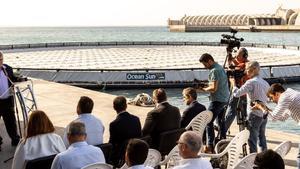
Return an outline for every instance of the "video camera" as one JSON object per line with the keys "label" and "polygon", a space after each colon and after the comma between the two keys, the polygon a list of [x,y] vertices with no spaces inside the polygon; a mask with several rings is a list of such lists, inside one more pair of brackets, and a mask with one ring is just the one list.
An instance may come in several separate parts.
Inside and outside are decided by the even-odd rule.
{"label": "video camera", "polygon": [[222,36],[222,38],[220,42],[222,44],[227,44],[229,49],[231,49],[231,51],[232,53],[232,49],[235,47],[239,48],[242,41],[244,41],[244,39],[243,38],[239,38],[235,37],[235,35],[238,31],[234,29],[231,29],[231,31],[232,35],[224,34],[220,35]]}
{"label": "video camera", "polygon": [[204,82],[197,79],[194,79],[193,84],[193,88],[198,89],[200,88],[201,89],[209,86],[208,85],[208,84]]}

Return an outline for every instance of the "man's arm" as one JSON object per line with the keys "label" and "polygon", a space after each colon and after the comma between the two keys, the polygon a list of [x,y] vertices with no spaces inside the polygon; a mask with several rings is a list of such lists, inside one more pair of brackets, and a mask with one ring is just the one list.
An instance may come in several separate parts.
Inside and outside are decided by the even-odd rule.
{"label": "man's arm", "polygon": [[208,92],[213,93],[217,91],[218,87],[218,81],[213,81],[209,83],[208,86],[209,87],[202,88],[203,90]]}
{"label": "man's arm", "polygon": [[144,137],[145,136],[151,134],[151,133],[154,129],[156,125],[157,121],[156,119],[157,117],[156,112],[152,111],[148,113],[145,121],[144,126],[142,132]]}
{"label": "man's arm", "polygon": [[248,81],[243,85],[239,88],[236,87],[236,84],[234,78],[230,78],[229,81],[230,79],[231,86],[233,86],[232,92],[234,97],[239,97],[244,95],[248,93],[253,90],[253,88],[252,83]]}
{"label": "man's arm", "polygon": [[62,169],[62,167],[60,163],[60,159],[58,154],[54,159],[51,166],[51,169]]}
{"label": "man's arm", "polygon": [[269,112],[270,117],[271,115],[272,120],[276,120],[283,121],[287,120],[290,116],[289,112],[288,107],[290,103],[290,100],[286,97],[283,96],[283,98],[279,100],[277,105],[273,111],[270,111],[264,104],[260,103],[255,103],[255,106],[254,104],[253,108],[257,108],[265,112]]}

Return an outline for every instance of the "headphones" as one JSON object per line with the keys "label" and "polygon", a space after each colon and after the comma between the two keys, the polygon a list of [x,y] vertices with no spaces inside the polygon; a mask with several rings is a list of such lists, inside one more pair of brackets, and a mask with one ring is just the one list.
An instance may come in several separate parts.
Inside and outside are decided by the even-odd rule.
{"label": "headphones", "polygon": [[243,58],[247,59],[248,55],[248,52],[246,48],[243,47],[239,49],[243,51]]}

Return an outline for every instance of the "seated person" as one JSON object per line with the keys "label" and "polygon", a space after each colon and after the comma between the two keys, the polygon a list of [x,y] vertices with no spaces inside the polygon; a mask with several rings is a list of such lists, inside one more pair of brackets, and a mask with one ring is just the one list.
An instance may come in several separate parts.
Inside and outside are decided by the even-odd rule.
{"label": "seated person", "polygon": [[284,169],[285,167],[284,161],[283,160],[281,156],[276,152],[270,149],[257,154],[256,159],[255,157],[254,165],[253,169]]}
{"label": "seated person", "polygon": [[130,100],[128,104],[130,104],[138,106],[146,106],[144,107],[148,106],[147,107],[155,106],[155,104],[151,97],[151,96],[146,93],[141,93],[137,95],[134,99]]}
{"label": "seated person", "polygon": [[148,154],[149,148],[148,144],[144,141],[139,139],[131,139],[128,144],[126,150],[125,157],[125,161],[129,169],[141,169],[152,168],[150,167],[144,167],[144,162],[146,161]]}
{"label": "seated person", "polygon": [[17,147],[14,156],[12,166],[13,169],[21,169],[25,168],[25,161],[32,160],[38,158],[52,155],[57,154],[66,150],[64,143],[60,136],[54,133],[55,129],[52,123],[45,113],[39,110],[34,110],[31,114],[29,118],[26,135],[20,142]]}
{"label": "seated person", "polygon": [[[91,114],[93,109],[94,103],[92,99],[86,96],[82,96],[78,102],[77,106],[77,110],[78,118],[74,121],[79,121],[85,124],[86,131],[87,135],[86,142],[90,145],[98,145],[103,143],[103,140],[104,126],[101,120]],[[68,126],[67,126],[65,131],[63,139],[66,146],[70,146],[69,145],[67,137]]]}
{"label": "seated person", "polygon": [[77,121],[73,121],[69,126],[67,136],[68,140],[70,144],[69,148],[64,152],[60,153],[55,157],[51,167],[51,169],[79,169],[90,164],[97,163],[97,162],[101,163],[105,163],[105,158],[103,153],[101,149],[97,147],[90,145],[87,144],[86,140],[87,136],[84,123]]}
{"label": "seated person", "polygon": [[128,140],[132,138],[139,138],[142,136],[141,127],[140,121],[138,117],[131,114],[126,111],[127,107],[127,102],[125,97],[123,96],[117,96],[113,101],[113,105],[114,109],[117,113],[117,116],[115,120],[110,123],[109,130],[110,134],[109,143],[112,143],[113,147],[112,155],[111,156],[112,164],[117,167],[121,167],[124,163],[124,157],[127,144]]}
{"label": "seated person", "polygon": [[150,135],[152,139],[152,145],[149,146],[152,148],[157,149],[159,145],[159,137],[161,133],[171,130],[178,129],[180,128],[180,124],[181,116],[178,108],[169,104],[167,101],[167,96],[165,91],[161,88],[153,90],[153,99],[156,104],[156,106],[153,110],[148,113],[145,122],[143,129],[143,136],[145,136]]}
{"label": "seated person", "polygon": [[193,131],[186,131],[181,135],[179,141],[178,139],[178,143],[179,153],[182,158],[182,160],[180,160],[180,165],[174,167],[173,169],[212,169],[212,167],[209,161],[198,156],[198,154],[202,147],[202,138],[197,132]]}
{"label": "seated person", "polygon": [[184,111],[182,115],[181,122],[181,127],[184,128],[191,122],[191,120],[201,112],[206,110],[205,106],[201,104],[197,101],[197,93],[195,89],[190,87],[186,88],[185,88],[182,93],[185,104],[189,106],[184,110]]}

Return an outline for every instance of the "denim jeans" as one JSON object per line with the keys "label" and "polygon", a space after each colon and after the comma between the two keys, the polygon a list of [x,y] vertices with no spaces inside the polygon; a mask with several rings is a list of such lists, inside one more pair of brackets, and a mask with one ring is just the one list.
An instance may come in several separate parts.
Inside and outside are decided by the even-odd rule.
{"label": "denim jeans", "polygon": [[225,118],[225,131],[227,132],[235,118],[237,114],[237,110],[239,110],[240,111],[242,116],[246,118],[243,120],[246,120],[247,114],[247,98],[246,96],[242,96],[239,98],[234,97],[232,96],[229,103],[227,111]]}
{"label": "denim jeans", "polygon": [[225,138],[226,138],[225,124],[224,121],[224,107],[226,104],[226,102],[222,102],[215,101],[211,102],[208,108],[208,110],[212,111],[213,115],[213,117],[210,123],[209,122],[206,128],[207,134],[207,145],[209,145],[213,146],[214,144],[215,136],[213,124],[215,119],[217,118],[220,129],[220,135],[222,139]]}
{"label": "denim jeans", "polygon": [[267,145],[265,133],[266,126],[267,122],[267,118],[265,119],[262,117],[260,117],[250,113],[248,121],[249,123],[248,130],[250,131],[250,135],[248,141],[248,142],[250,149],[250,153],[258,152],[257,151],[257,142],[259,138],[259,146],[261,149],[261,151],[267,150]]}

